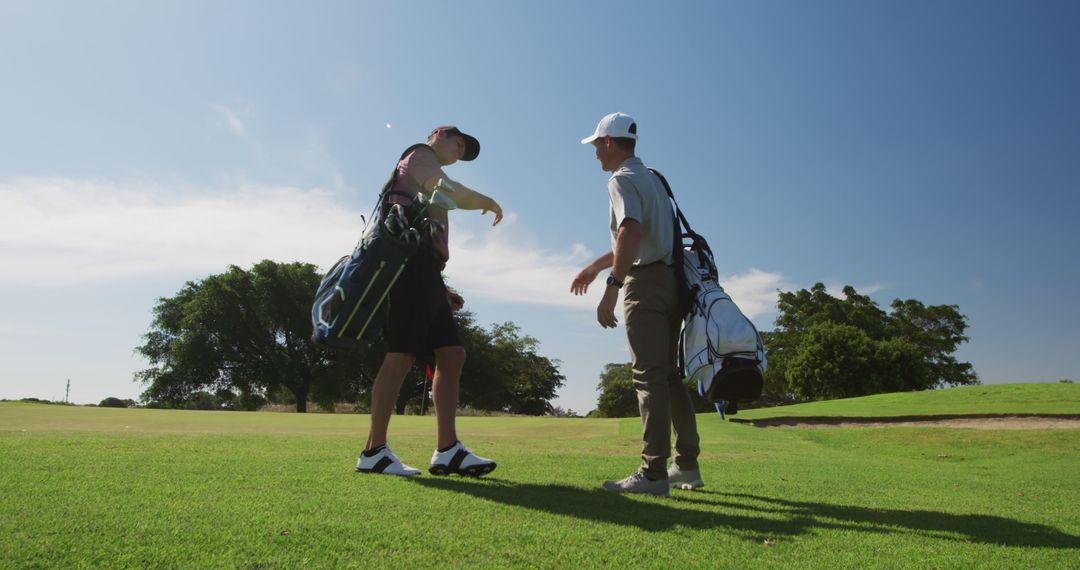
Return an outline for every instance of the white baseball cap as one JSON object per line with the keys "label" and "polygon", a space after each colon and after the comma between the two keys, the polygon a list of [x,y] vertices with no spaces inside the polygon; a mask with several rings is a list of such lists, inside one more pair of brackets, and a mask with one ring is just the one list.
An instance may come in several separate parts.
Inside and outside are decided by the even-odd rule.
{"label": "white baseball cap", "polygon": [[636,121],[626,114],[617,112],[607,115],[599,122],[593,135],[582,139],[582,144],[589,144],[596,140],[605,136],[609,136],[615,138],[623,138],[638,139]]}

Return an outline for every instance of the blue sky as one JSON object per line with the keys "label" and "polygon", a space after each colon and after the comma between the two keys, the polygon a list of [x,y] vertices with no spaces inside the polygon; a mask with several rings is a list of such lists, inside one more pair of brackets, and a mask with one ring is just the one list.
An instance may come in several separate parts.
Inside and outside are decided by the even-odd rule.
{"label": "blue sky", "polygon": [[0,4],[0,387],[0,397],[62,398],[68,377],[76,403],[140,394],[131,374],[147,365],[131,352],[148,328],[155,299],[174,294],[184,282],[265,258],[328,265],[352,248],[377,192],[401,150],[439,124],[457,124],[483,143],[479,160],[449,167],[448,174],[498,199],[509,216],[496,230],[476,213],[454,212],[449,277],[482,323],[513,321],[541,341],[541,354],[562,360],[567,382],[555,404],[585,413],[594,407],[599,373],[605,363],[629,361],[624,329],[602,330],[594,319],[599,286],[582,300],[567,292],[575,271],[608,247],[606,179],[589,147],[578,144],[607,112],[626,111],[640,123],[639,156],[665,173],[696,230],[710,239],[728,290],[762,329],[772,329],[776,292],[826,282],[834,292],[849,283],[887,307],[894,297],[957,306],[969,319],[971,341],[958,352],[987,383],[1080,378],[1080,305],[1077,301],[1080,191],[1080,7],[1074,2],[465,2],[36,2]]}

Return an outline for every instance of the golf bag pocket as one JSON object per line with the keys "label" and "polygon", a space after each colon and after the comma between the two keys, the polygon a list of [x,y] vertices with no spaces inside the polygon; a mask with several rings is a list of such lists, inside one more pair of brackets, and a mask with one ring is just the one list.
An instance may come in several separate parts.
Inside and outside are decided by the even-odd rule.
{"label": "golf bag pocket", "polygon": [[380,209],[365,229],[363,236],[351,255],[342,257],[323,278],[316,293],[311,312],[313,331],[311,339],[316,346],[333,349],[353,349],[368,341],[377,340],[381,334],[385,316],[388,296],[424,237],[416,226],[428,219],[410,221],[400,204],[384,209]]}
{"label": "golf bag pocket", "polygon": [[767,365],[763,341],[758,331],[719,284],[715,264],[707,247],[695,247],[696,243],[683,251],[683,271],[691,293],[691,308],[685,320],[680,341],[680,363],[686,377],[697,384],[699,393],[711,403],[728,402],[734,407],[735,402],[752,400],[760,397],[763,385],[763,374]]}

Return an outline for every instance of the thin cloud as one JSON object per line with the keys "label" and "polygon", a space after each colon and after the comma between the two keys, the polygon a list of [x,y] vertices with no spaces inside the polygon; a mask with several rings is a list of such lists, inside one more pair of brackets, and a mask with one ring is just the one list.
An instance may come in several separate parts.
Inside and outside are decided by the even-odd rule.
{"label": "thin cloud", "polygon": [[577,296],[570,293],[571,280],[593,258],[583,244],[575,244],[565,252],[534,246],[519,237],[514,237],[516,216],[508,215],[502,224],[482,239],[471,233],[451,233],[451,260],[445,273],[453,286],[488,300],[515,303],[582,308],[594,307],[600,297],[596,293],[602,289],[602,282],[594,283],[587,295]]}
{"label": "thin cloud", "polygon": [[782,274],[763,271],[757,268],[751,268],[748,272],[720,277],[720,281],[725,290],[748,318],[755,319],[775,313],[778,294],[778,290],[790,289],[790,285],[784,282]]}
{"label": "thin cloud", "polygon": [[[228,188],[205,188],[179,182],[166,184],[151,180],[120,181],[60,178],[21,178],[0,183],[0,264],[11,269],[0,274],[0,285],[60,287],[173,274],[192,279],[223,271],[230,264],[246,267],[262,259],[316,263],[324,270],[353,248],[363,229],[362,212],[342,207],[341,194],[318,188],[268,187],[239,183]],[[490,229],[490,215],[470,218],[454,214],[451,236],[452,259],[446,271],[450,283],[469,295],[506,303],[593,310],[603,291],[603,279],[598,278],[585,296],[574,296],[569,292],[571,280],[596,254],[580,243],[561,249],[540,246],[510,211],[501,225]],[[755,269],[723,277],[721,283],[750,318],[766,315],[775,307],[777,289],[786,287],[780,274]]]}
{"label": "thin cloud", "polygon": [[221,124],[234,134],[246,140],[249,138],[248,129],[237,113],[230,108],[224,105],[213,103],[208,104],[217,113],[224,123]]}
{"label": "thin cloud", "polygon": [[[602,276],[598,277],[585,296],[575,296],[569,293],[570,283],[580,270],[596,256],[583,245],[575,244],[563,252],[533,246],[519,236],[515,237],[514,221],[508,217],[509,227],[499,226],[482,239],[471,233],[452,237],[452,261],[448,265],[447,274],[453,284],[487,299],[515,303],[594,309],[604,288]],[[786,286],[781,274],[753,268],[747,272],[721,277],[721,284],[748,317],[754,319],[775,311],[778,290]]]}
{"label": "thin cloud", "polygon": [[301,260],[329,265],[354,244],[362,227],[359,214],[342,209],[333,195],[323,190],[282,187],[245,187],[233,190],[199,188],[181,184],[165,186],[144,179],[121,182],[51,178],[24,178],[0,184],[0,263],[15,270],[0,273],[0,284],[57,286],[161,274],[191,273],[193,277],[223,270],[228,264],[247,265],[266,258],[284,261]]}

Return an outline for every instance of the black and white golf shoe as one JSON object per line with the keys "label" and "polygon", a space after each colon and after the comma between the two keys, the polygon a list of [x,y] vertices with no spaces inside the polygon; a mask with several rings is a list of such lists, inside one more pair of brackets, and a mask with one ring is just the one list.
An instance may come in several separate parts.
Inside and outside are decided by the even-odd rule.
{"label": "black and white golf shoe", "polygon": [[367,452],[361,453],[356,466],[356,471],[362,473],[367,473],[384,474],[408,477],[419,475],[421,471],[403,464],[390,449],[388,445],[384,445],[373,454],[369,456]]}
{"label": "black and white golf shoe", "polygon": [[459,441],[444,451],[436,450],[432,457],[431,464],[428,470],[432,475],[445,476],[454,473],[464,476],[479,477],[492,472],[496,467],[496,462],[486,458],[480,457],[474,454]]}

